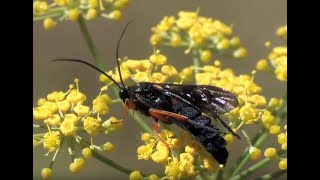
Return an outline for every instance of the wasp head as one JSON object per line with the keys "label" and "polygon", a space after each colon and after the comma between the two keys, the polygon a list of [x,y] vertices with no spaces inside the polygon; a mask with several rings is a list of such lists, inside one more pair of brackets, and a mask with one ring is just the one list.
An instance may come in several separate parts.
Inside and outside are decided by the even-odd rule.
{"label": "wasp head", "polygon": [[123,101],[124,103],[126,99],[130,98],[130,96],[128,92],[128,89],[124,88],[125,89],[121,89],[119,92],[119,96]]}

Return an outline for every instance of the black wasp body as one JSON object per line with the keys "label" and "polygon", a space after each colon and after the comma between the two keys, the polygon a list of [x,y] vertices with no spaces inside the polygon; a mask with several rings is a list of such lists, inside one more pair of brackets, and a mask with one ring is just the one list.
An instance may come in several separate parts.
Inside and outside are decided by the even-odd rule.
{"label": "black wasp body", "polygon": [[211,113],[215,118],[219,117],[218,115],[229,111],[238,106],[238,102],[235,97],[229,92],[217,87],[213,86],[182,85],[174,84],[159,84],[147,82],[142,82],[135,85],[122,89],[119,93],[119,95],[124,102],[126,106],[134,110],[138,111],[142,114],[153,117],[157,121],[161,121],[170,124],[174,123],[192,134],[193,137],[198,140],[219,163],[224,165],[227,161],[228,153],[226,149],[226,142],[222,136],[221,138],[221,132],[217,127],[211,124],[211,119],[202,112]]}
{"label": "black wasp body", "polygon": [[[119,96],[125,104],[125,107],[138,111],[143,115],[153,117],[157,122],[161,121],[168,124],[174,123],[190,133],[197,141],[201,143],[212,156],[221,164],[225,165],[228,157],[228,152],[226,149],[226,142],[222,136],[220,131],[216,126],[212,125],[210,117],[220,121],[231,133],[239,138],[232,130],[219,116],[230,111],[238,106],[238,102],[235,96],[230,92],[218,87],[206,85],[190,85],[168,84],[160,84],[148,82],[140,82],[132,86],[125,86],[122,77],[121,73],[118,53],[120,42],[129,23],[128,23],[121,35],[117,45],[116,57],[121,84],[117,82],[110,76],[100,69],[89,63],[82,60],[72,59],[57,59],[53,61],[68,61],[81,63],[91,67],[99,72],[103,74],[116,84],[120,88]],[[153,129],[157,134],[157,127]]]}

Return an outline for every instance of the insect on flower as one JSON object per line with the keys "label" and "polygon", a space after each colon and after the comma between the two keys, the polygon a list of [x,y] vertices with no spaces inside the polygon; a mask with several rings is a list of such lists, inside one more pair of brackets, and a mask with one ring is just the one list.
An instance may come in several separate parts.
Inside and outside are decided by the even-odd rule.
{"label": "insect on flower", "polygon": [[128,23],[123,31],[117,44],[116,56],[118,69],[121,83],[117,83],[112,77],[93,65],[82,60],[72,59],[57,59],[53,61],[68,61],[81,63],[91,67],[99,72],[103,74],[119,87],[119,97],[123,100],[126,109],[131,109],[137,111],[146,116],[150,116],[154,118],[156,123],[153,128],[154,131],[160,139],[164,142],[158,132],[159,126],[159,120],[167,124],[175,124],[192,134],[195,139],[202,144],[205,148],[220,164],[225,165],[228,157],[228,152],[226,148],[226,142],[221,135],[222,133],[218,128],[211,123],[210,117],[204,114],[208,114],[215,119],[220,121],[235,137],[241,138],[218,116],[230,111],[239,105],[238,101],[233,94],[221,88],[207,85],[193,85],[171,84],[165,84],[146,82],[141,82],[131,86],[125,86],[121,75],[119,59],[119,50],[120,42],[127,28],[130,23]]}

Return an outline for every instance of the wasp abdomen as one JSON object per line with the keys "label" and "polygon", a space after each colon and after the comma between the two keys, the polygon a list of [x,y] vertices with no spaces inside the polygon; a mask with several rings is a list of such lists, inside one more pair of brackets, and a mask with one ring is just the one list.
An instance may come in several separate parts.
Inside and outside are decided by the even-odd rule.
{"label": "wasp abdomen", "polygon": [[227,144],[223,137],[221,137],[221,133],[219,129],[215,126],[211,124],[211,119],[208,117],[202,114],[201,112],[194,108],[186,105],[177,103],[174,107],[174,109],[177,113],[188,117],[190,120],[186,122],[177,123],[178,125],[186,127],[184,129],[188,130],[192,135],[192,136],[198,140],[215,159],[221,164],[225,165],[228,157],[228,152],[226,148],[226,144]]}

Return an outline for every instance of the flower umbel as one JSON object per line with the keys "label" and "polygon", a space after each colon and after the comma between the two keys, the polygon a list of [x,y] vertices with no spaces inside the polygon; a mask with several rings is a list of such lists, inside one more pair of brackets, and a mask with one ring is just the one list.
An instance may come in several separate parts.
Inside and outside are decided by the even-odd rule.
{"label": "flower umbel", "polygon": [[[48,94],[47,98],[41,98],[38,102],[38,106],[33,108],[33,114],[35,123],[34,127],[48,131],[44,133],[34,134],[33,143],[34,148],[43,143],[43,148],[49,152],[47,154],[54,152],[53,158],[49,168],[44,168],[41,173],[44,179],[51,176],[54,162],[63,143],[67,141],[68,152],[74,161],[69,166],[70,172],[79,172],[84,165],[85,160],[81,157],[77,158],[74,150],[76,147],[83,148],[82,152],[83,158],[90,158],[92,155],[92,151],[110,151],[113,149],[113,145],[109,142],[102,145],[93,145],[93,137],[102,133],[116,131],[122,125],[121,121],[114,117],[110,118],[106,122],[110,121],[111,123],[107,126],[102,126],[102,116],[107,114],[108,105],[111,101],[110,97],[105,94],[99,94],[95,100],[94,98],[92,108],[83,104],[86,102],[86,95],[79,90],[79,80],[75,79],[75,84],[70,85],[68,92],[56,91]],[[91,138],[89,141],[81,136],[88,134]]]}
{"label": "flower umbel", "polygon": [[50,30],[55,27],[57,23],[69,20],[72,21],[77,21],[81,18],[88,20],[93,20],[100,16],[100,17],[112,20],[117,21],[121,20],[122,16],[122,11],[130,2],[130,0],[80,0],[82,1],[76,0],[54,0],[53,2],[46,0],[34,0],[33,3],[33,14],[34,20],[43,20],[43,25],[46,30]]}

